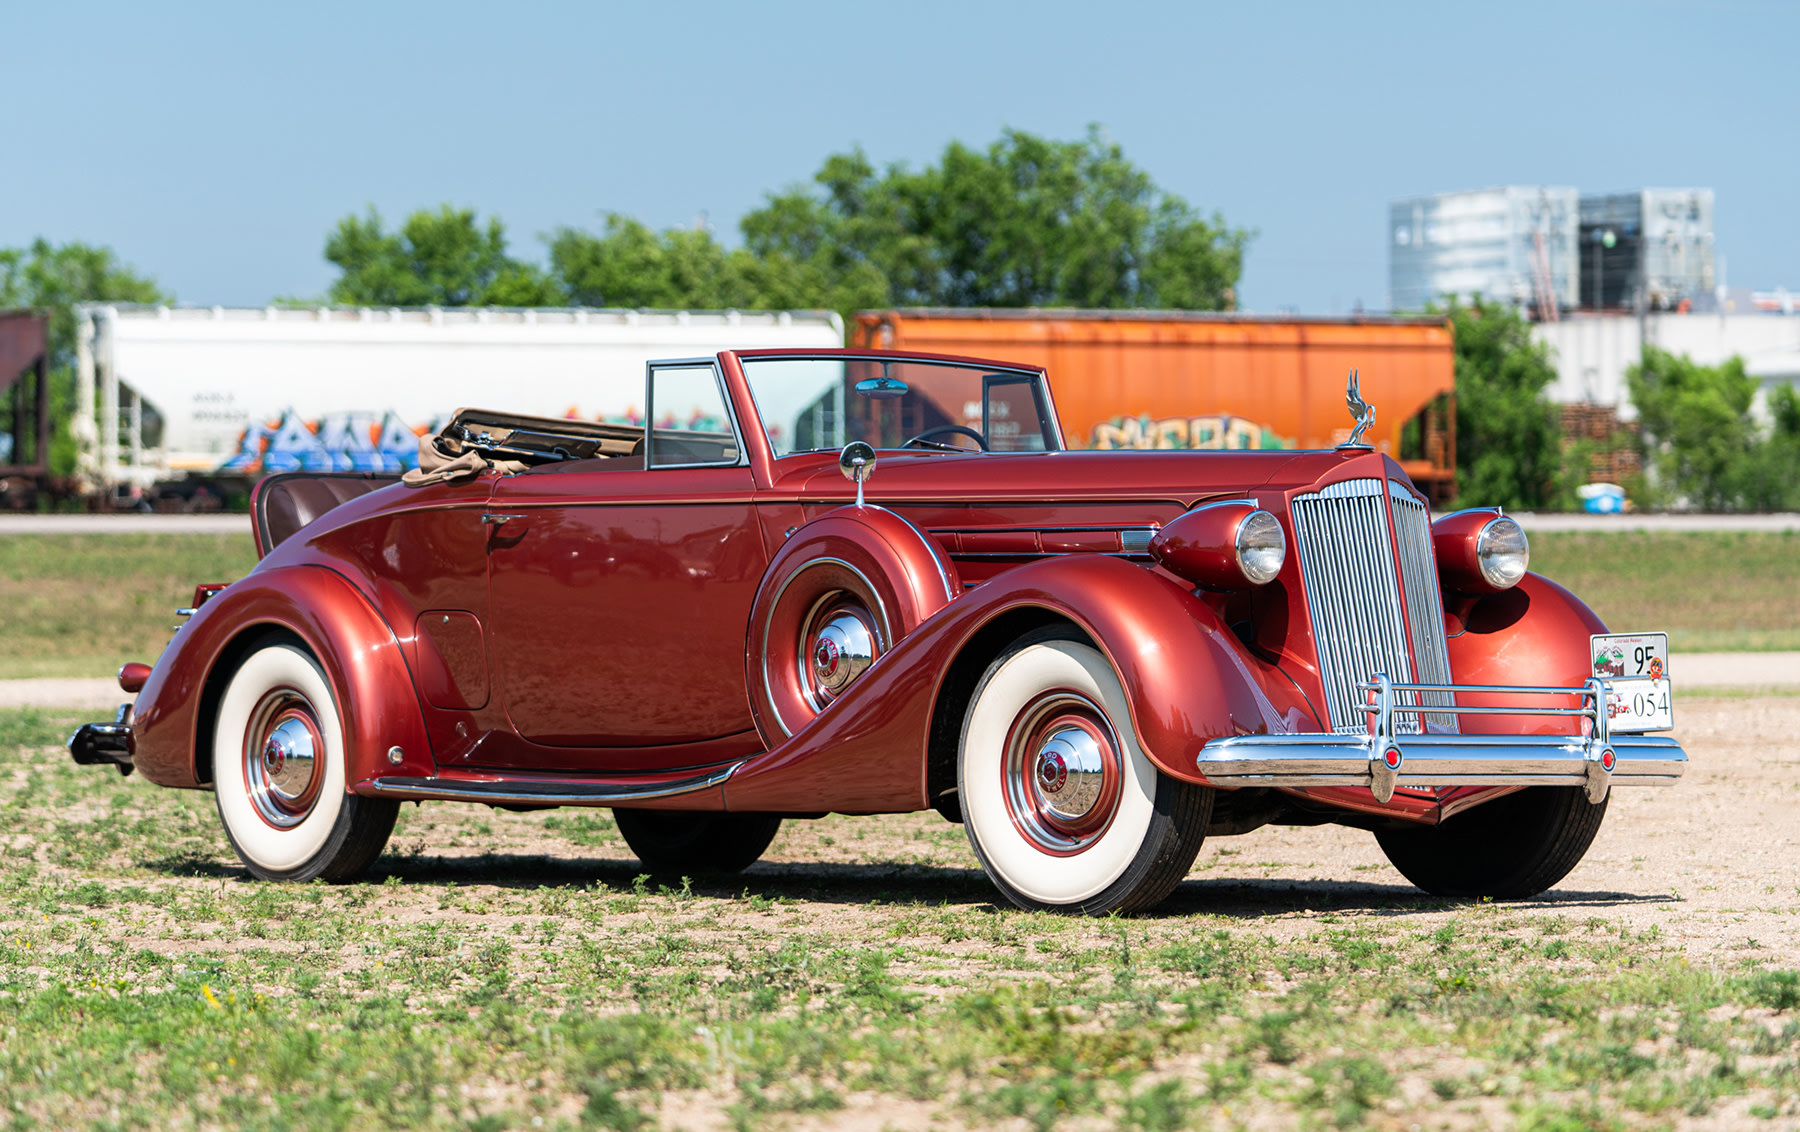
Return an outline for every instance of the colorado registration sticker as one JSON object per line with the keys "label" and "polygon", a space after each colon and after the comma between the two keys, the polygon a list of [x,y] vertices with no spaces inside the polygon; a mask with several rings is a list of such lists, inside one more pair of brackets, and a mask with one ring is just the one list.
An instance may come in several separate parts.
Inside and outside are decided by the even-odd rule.
{"label": "colorado registration sticker", "polygon": [[1667,637],[1665,633],[1594,635],[1589,638],[1593,676],[1606,682],[1609,692],[1607,709],[1609,713],[1611,730],[1617,732],[1638,732],[1673,729],[1673,720]]}

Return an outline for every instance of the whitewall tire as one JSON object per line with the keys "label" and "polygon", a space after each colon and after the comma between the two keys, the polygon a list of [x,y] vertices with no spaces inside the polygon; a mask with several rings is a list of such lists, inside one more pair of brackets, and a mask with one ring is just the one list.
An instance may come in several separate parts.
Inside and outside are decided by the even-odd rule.
{"label": "whitewall tire", "polygon": [[235,852],[254,875],[265,880],[346,880],[363,871],[378,856],[392,830],[399,804],[391,800],[362,798],[347,792],[345,748],[336,696],[318,662],[294,641],[275,639],[253,650],[239,663],[221,699],[214,731],[212,763],[217,809]]}
{"label": "whitewall tire", "polygon": [[1072,628],[1058,627],[1028,633],[991,664],[973,697],[965,720],[958,762],[958,791],[966,832],[979,859],[999,890],[1018,907],[1098,914],[1141,911],[1164,899],[1186,875],[1203,840],[1212,805],[1211,790],[1164,776],[1138,746],[1124,689],[1107,659]]}

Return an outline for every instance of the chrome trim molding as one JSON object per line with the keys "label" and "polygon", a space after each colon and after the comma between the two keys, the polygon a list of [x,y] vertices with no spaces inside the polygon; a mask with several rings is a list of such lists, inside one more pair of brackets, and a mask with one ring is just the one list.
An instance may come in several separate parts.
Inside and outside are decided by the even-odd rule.
{"label": "chrome trim molding", "polygon": [[1147,556],[1150,543],[1161,528],[1144,526],[1146,527],[1126,527],[1119,530],[1122,554],[1128,556]]}
{"label": "chrome trim molding", "polygon": [[367,791],[375,796],[414,800],[443,800],[483,802],[496,804],[557,805],[600,805],[675,796],[723,785],[744,762],[741,760],[690,778],[639,784],[608,782],[589,785],[571,781],[537,782],[527,779],[505,779],[488,782],[405,777],[381,777],[367,783]]}
{"label": "chrome trim molding", "polygon": [[936,527],[928,529],[933,536],[953,535],[1026,534],[1047,535],[1081,533],[1114,533],[1119,536],[1121,549],[1117,551],[1047,551],[1041,550],[993,551],[961,551],[949,556],[953,559],[993,559],[1046,558],[1095,553],[1111,555],[1115,557],[1150,558],[1148,546],[1161,529],[1159,524],[1126,526],[1092,525],[1070,525],[1015,527]]}
{"label": "chrome trim molding", "polygon": [[[1380,673],[1355,688],[1369,698],[1359,709],[1367,718],[1365,734],[1317,733],[1243,735],[1212,740],[1196,754],[1196,767],[1212,784],[1224,786],[1367,786],[1384,805],[1398,786],[1501,785],[1580,785],[1594,804],[1604,800],[1612,783],[1667,786],[1682,776],[1688,757],[1674,738],[1612,734],[1606,707],[1610,683],[1592,678],[1579,688],[1470,685],[1453,686],[1394,683]],[[1396,716],[1439,714],[1564,716],[1584,720],[1586,735],[1400,734]],[[1576,707],[1478,706],[1400,701],[1404,694],[1429,693],[1449,697],[1458,691],[1529,696],[1580,697]]]}

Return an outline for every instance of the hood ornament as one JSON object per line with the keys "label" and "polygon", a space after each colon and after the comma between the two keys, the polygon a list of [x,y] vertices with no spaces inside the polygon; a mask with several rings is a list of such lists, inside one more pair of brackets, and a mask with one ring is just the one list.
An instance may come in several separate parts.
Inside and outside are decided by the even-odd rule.
{"label": "hood ornament", "polygon": [[1358,371],[1353,368],[1349,373],[1347,381],[1346,406],[1355,423],[1348,438],[1336,447],[1340,449],[1353,448],[1373,448],[1362,437],[1375,421],[1376,411],[1374,406],[1364,401],[1360,395]]}

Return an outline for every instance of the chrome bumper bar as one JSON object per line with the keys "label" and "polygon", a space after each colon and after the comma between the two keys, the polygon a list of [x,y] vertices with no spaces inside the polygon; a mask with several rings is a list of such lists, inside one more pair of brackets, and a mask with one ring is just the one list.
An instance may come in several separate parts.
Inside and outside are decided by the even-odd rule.
{"label": "chrome bumper bar", "polygon": [[[1236,736],[1209,741],[1196,755],[1197,768],[1211,783],[1222,786],[1369,786],[1379,803],[1390,801],[1396,786],[1527,785],[1583,786],[1591,802],[1604,800],[1611,784],[1668,785],[1680,778],[1688,758],[1674,738],[1610,733],[1606,681],[1591,679],[1580,688],[1396,684],[1380,674],[1357,688],[1368,696],[1369,734],[1272,734]],[[1585,721],[1584,735],[1397,734],[1398,717],[1432,715],[1544,715],[1577,717]],[[1579,707],[1482,707],[1397,702],[1396,693],[1448,693],[1461,692],[1580,697]]]}

